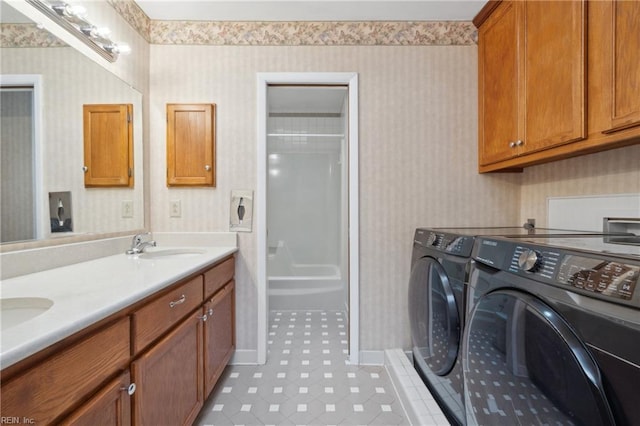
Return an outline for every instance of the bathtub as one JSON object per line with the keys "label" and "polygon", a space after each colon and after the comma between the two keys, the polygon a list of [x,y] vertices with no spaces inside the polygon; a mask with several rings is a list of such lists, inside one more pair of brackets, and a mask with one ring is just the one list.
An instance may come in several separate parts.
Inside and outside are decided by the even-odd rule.
{"label": "bathtub", "polygon": [[268,277],[269,310],[344,310],[346,305],[345,296],[345,284],[338,267],[334,265],[315,265],[294,264],[289,265],[290,275],[276,275]]}

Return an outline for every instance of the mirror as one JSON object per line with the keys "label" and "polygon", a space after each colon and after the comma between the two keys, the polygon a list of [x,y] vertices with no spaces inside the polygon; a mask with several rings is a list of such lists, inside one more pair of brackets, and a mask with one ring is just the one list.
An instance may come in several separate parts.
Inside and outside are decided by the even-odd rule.
{"label": "mirror", "polygon": [[[0,14],[3,26],[3,39],[24,40],[15,47],[0,46],[0,73],[4,82],[11,81],[14,86],[9,92],[15,91],[15,86],[29,86],[30,78],[40,82],[27,88],[33,95],[33,145],[26,164],[33,167],[19,167],[21,173],[33,169],[31,177],[20,176],[16,168],[4,168],[5,164],[17,164],[19,158],[13,158],[11,152],[4,149],[8,137],[2,133],[2,167],[12,173],[2,174],[2,221],[10,223],[13,228],[20,226],[18,219],[28,217],[18,209],[15,199],[17,194],[23,195],[33,191],[33,205],[32,209],[33,219],[21,220],[33,225],[33,232],[1,232],[2,244],[27,239],[48,239],[62,236],[113,233],[144,229],[142,94],[104,68],[71,47],[60,44],[41,48],[38,40],[50,41],[53,37],[37,29],[35,25],[5,2],[0,0]],[[134,188],[85,188],[83,172],[83,104],[133,104]],[[52,233],[50,224],[49,193],[69,191],[73,199],[73,232]],[[17,97],[14,92],[8,99]],[[7,22],[17,26],[6,26]]]}

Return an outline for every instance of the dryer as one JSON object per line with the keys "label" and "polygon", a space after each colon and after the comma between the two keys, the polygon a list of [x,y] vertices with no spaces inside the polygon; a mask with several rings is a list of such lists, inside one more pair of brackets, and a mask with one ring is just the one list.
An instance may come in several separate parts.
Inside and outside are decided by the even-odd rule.
{"label": "dryer", "polygon": [[461,361],[461,341],[465,318],[465,288],[468,282],[472,251],[476,237],[498,235],[513,238],[546,238],[553,236],[579,237],[588,235],[601,238],[601,234],[595,232],[548,229],[521,226],[515,227],[457,228],[417,228],[414,235],[409,286],[409,309],[413,362],[418,373],[452,424],[465,424],[464,389]]}
{"label": "dryer", "polygon": [[462,341],[466,422],[471,425],[536,424],[632,425],[640,423],[637,387],[640,378],[640,247],[621,244],[609,244],[602,238],[555,238],[518,240],[495,237],[479,237],[474,248],[467,299],[467,320]]}

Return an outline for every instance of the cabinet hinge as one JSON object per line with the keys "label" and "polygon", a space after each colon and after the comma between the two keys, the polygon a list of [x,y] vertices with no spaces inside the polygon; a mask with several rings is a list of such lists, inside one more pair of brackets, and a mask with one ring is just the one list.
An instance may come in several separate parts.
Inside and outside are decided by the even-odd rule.
{"label": "cabinet hinge", "polygon": [[131,117],[130,113],[127,113],[127,123],[131,123]]}
{"label": "cabinet hinge", "polygon": [[128,168],[128,177],[132,177],[133,171],[132,173],[132,168]]}

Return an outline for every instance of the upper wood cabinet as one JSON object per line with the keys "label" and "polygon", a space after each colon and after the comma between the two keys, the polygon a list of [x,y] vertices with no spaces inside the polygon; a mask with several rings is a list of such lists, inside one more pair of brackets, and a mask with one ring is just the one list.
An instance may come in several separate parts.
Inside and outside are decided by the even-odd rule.
{"label": "upper wood cabinet", "polygon": [[589,77],[590,83],[588,87],[590,99],[589,120],[590,138],[640,135],[640,1],[624,1],[608,0],[589,3]]}
{"label": "upper wood cabinet", "polygon": [[134,182],[133,173],[133,125],[132,120],[133,106],[129,104],[102,104],[98,105],[83,105],[84,156],[84,182],[86,187],[133,187]]}
{"label": "upper wood cabinet", "polygon": [[585,138],[586,132],[585,74],[586,66],[586,7],[584,1],[506,1],[490,3],[474,21],[479,27],[479,155],[480,171],[485,166]]}
{"label": "upper wood cabinet", "polygon": [[215,104],[167,104],[167,186],[215,186]]}

